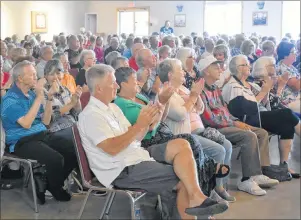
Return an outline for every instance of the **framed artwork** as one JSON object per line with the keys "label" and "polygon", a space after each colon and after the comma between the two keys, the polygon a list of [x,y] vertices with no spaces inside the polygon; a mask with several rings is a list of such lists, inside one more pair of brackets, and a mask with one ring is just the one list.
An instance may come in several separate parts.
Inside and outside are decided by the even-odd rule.
{"label": "framed artwork", "polygon": [[257,12],[253,12],[252,18],[252,22],[253,26],[266,26],[268,23],[268,12],[266,11],[255,11]]}
{"label": "framed artwork", "polygon": [[34,33],[47,33],[48,31],[48,16],[46,12],[31,11],[31,32]]}
{"label": "framed artwork", "polygon": [[174,19],[174,26],[177,27],[186,27],[186,15],[184,14],[175,14]]}

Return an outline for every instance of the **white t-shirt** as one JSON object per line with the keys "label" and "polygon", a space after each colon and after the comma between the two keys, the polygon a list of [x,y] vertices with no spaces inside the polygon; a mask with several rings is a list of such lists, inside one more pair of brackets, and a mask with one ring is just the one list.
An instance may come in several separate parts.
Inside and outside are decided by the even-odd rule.
{"label": "white t-shirt", "polygon": [[110,187],[110,185],[119,175],[125,167],[137,164],[144,161],[153,161],[148,152],[141,147],[141,143],[137,141],[132,142],[129,146],[115,156],[110,155],[96,145],[109,138],[116,137],[126,133],[128,129],[131,125],[117,105],[110,103],[108,106],[91,95],[90,101],[83,111],[79,114],[78,127],[82,142],[84,148],[89,162],[90,168],[100,183],[106,187]]}

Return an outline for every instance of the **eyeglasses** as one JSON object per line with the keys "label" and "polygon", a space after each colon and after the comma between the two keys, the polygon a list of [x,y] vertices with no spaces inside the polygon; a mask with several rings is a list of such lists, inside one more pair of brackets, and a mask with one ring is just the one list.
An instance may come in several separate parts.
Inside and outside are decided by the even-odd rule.
{"label": "eyeglasses", "polygon": [[250,65],[248,64],[242,64],[240,65],[236,66],[238,67],[240,66],[245,67],[250,67]]}

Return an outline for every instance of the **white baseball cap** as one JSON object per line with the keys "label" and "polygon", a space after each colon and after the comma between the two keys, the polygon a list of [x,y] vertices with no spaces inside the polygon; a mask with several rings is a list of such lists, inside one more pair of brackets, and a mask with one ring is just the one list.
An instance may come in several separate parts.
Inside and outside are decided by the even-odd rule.
{"label": "white baseball cap", "polygon": [[205,58],[200,60],[198,64],[198,68],[200,72],[201,72],[206,69],[206,68],[212,64],[222,63],[223,62],[218,60],[212,55],[210,55],[206,57]]}

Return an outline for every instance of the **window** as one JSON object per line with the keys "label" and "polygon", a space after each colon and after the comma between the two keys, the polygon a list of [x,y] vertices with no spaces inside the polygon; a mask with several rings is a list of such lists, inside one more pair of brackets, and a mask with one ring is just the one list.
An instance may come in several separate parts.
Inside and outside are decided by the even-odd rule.
{"label": "window", "polygon": [[282,10],[283,10],[282,15],[282,36],[284,37],[286,33],[291,33],[293,38],[294,39],[298,39],[300,32],[300,1],[283,1]]}
{"label": "window", "polygon": [[119,28],[118,30],[119,34],[124,33],[128,34],[133,33],[137,36],[141,37],[150,35],[149,34],[149,12],[147,9],[139,8],[132,8],[128,9],[122,9],[118,10],[119,22],[118,24]]}
{"label": "window", "polygon": [[205,5],[204,30],[206,31],[211,35],[222,34],[233,35],[242,32],[242,5],[241,1],[206,1]]}

